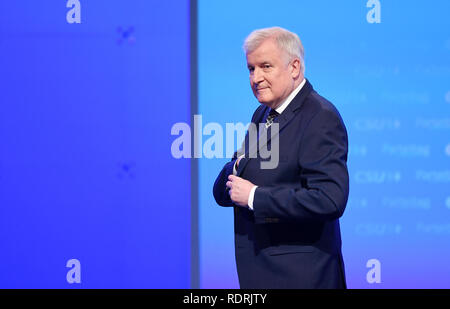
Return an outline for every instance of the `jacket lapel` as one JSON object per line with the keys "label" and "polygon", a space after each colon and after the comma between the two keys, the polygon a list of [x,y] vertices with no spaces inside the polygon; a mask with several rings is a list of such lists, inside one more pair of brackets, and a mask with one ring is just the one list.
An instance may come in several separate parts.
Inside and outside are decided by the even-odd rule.
{"label": "jacket lapel", "polygon": [[[257,157],[256,147],[259,151],[263,147],[273,138],[279,135],[282,130],[293,120],[296,114],[295,112],[301,107],[306,98],[311,92],[314,89],[307,79],[305,84],[300,91],[294,98],[292,101],[282,113],[282,114],[275,119],[273,123],[278,123],[278,132],[274,132],[276,133],[267,135],[268,130],[267,130],[264,125],[262,130],[258,130],[259,124],[264,120],[269,108],[267,107],[264,108],[262,114],[259,118],[259,123],[256,123],[258,140],[262,134],[266,134],[267,138],[263,139],[263,141],[255,144],[255,140],[251,145],[249,142],[249,134],[246,134],[245,145],[249,145],[248,149],[245,149],[245,159],[242,159],[239,165],[237,172],[237,177],[241,174],[249,160]],[[249,130],[253,128],[250,127]]]}

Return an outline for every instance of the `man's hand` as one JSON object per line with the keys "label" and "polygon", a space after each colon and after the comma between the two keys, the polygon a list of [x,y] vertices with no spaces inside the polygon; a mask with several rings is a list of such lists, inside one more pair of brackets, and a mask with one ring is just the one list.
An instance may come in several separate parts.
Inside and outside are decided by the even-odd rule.
{"label": "man's hand", "polygon": [[252,183],[240,177],[233,175],[229,175],[229,180],[226,184],[227,187],[230,188],[229,193],[231,200],[235,203],[243,207],[247,207],[249,195],[251,190],[255,185]]}

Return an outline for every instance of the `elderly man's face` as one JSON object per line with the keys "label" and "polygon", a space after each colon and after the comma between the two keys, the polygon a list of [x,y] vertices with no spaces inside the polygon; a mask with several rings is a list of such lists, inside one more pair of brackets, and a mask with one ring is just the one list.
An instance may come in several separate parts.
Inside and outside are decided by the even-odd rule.
{"label": "elderly man's face", "polygon": [[256,49],[247,55],[247,63],[250,75],[250,83],[254,94],[260,103],[264,104],[272,108],[278,107],[281,103],[295,88],[295,79],[299,74],[299,67],[291,64],[287,64],[284,53],[279,49],[274,40],[268,38]]}

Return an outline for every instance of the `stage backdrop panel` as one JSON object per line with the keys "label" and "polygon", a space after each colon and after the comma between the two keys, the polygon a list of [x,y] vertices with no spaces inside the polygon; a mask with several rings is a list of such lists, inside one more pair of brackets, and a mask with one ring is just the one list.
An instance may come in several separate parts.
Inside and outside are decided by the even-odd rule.
{"label": "stage backdrop panel", "polygon": [[[352,288],[450,288],[450,126],[450,18],[450,2],[445,0],[429,2],[417,1],[286,1],[219,1],[199,0],[199,109],[204,123],[217,122],[223,125],[227,122],[247,124],[259,104],[251,93],[242,42],[253,29],[274,26],[281,26],[296,32],[304,43],[306,57],[306,75],[317,91],[337,106],[348,129],[350,150],[348,163],[350,176],[350,199],[341,222],[344,258],[346,266],[348,286]],[[234,255],[232,209],[217,206],[212,195],[213,182],[222,167],[229,159],[224,158],[200,159],[199,173],[200,251],[201,288],[225,288],[238,287]],[[381,6],[379,23],[369,23],[378,17],[370,12],[378,2]],[[370,272],[375,267],[380,270],[380,283],[370,283],[374,278]]]}
{"label": "stage backdrop panel", "polygon": [[[190,122],[189,41],[189,1],[81,1],[81,23],[68,24],[66,3],[76,1],[0,1],[0,248],[0,288],[189,288],[190,281],[190,160],[175,160],[171,154],[171,126],[177,122]],[[69,284],[65,275],[75,266],[65,267],[70,259],[77,259],[81,265],[81,284]]]}

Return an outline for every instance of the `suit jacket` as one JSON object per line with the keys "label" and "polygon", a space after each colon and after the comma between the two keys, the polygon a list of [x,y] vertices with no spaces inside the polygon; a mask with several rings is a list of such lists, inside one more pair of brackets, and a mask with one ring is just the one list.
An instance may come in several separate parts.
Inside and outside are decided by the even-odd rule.
{"label": "suit jacket", "polygon": [[[261,169],[262,158],[248,155],[251,150],[248,131],[244,143],[247,147],[241,149],[247,155],[240,162],[237,175],[259,186],[254,193],[253,211],[236,205],[230,199],[226,185],[229,175],[233,173],[233,167],[239,152],[225,165],[215,181],[213,192],[216,202],[222,206],[234,206],[235,253],[240,288],[346,288],[344,265],[341,250],[341,241],[339,219],[342,215],[346,206],[349,190],[349,183],[347,165],[348,140],[345,126],[338,112],[334,106],[315,91],[307,80],[305,85],[283,112],[273,121],[279,125],[279,134],[268,138],[266,146],[270,146],[277,137],[279,145],[279,165],[273,169]],[[252,123],[262,123],[269,112],[268,107],[260,105],[252,116]]]}

